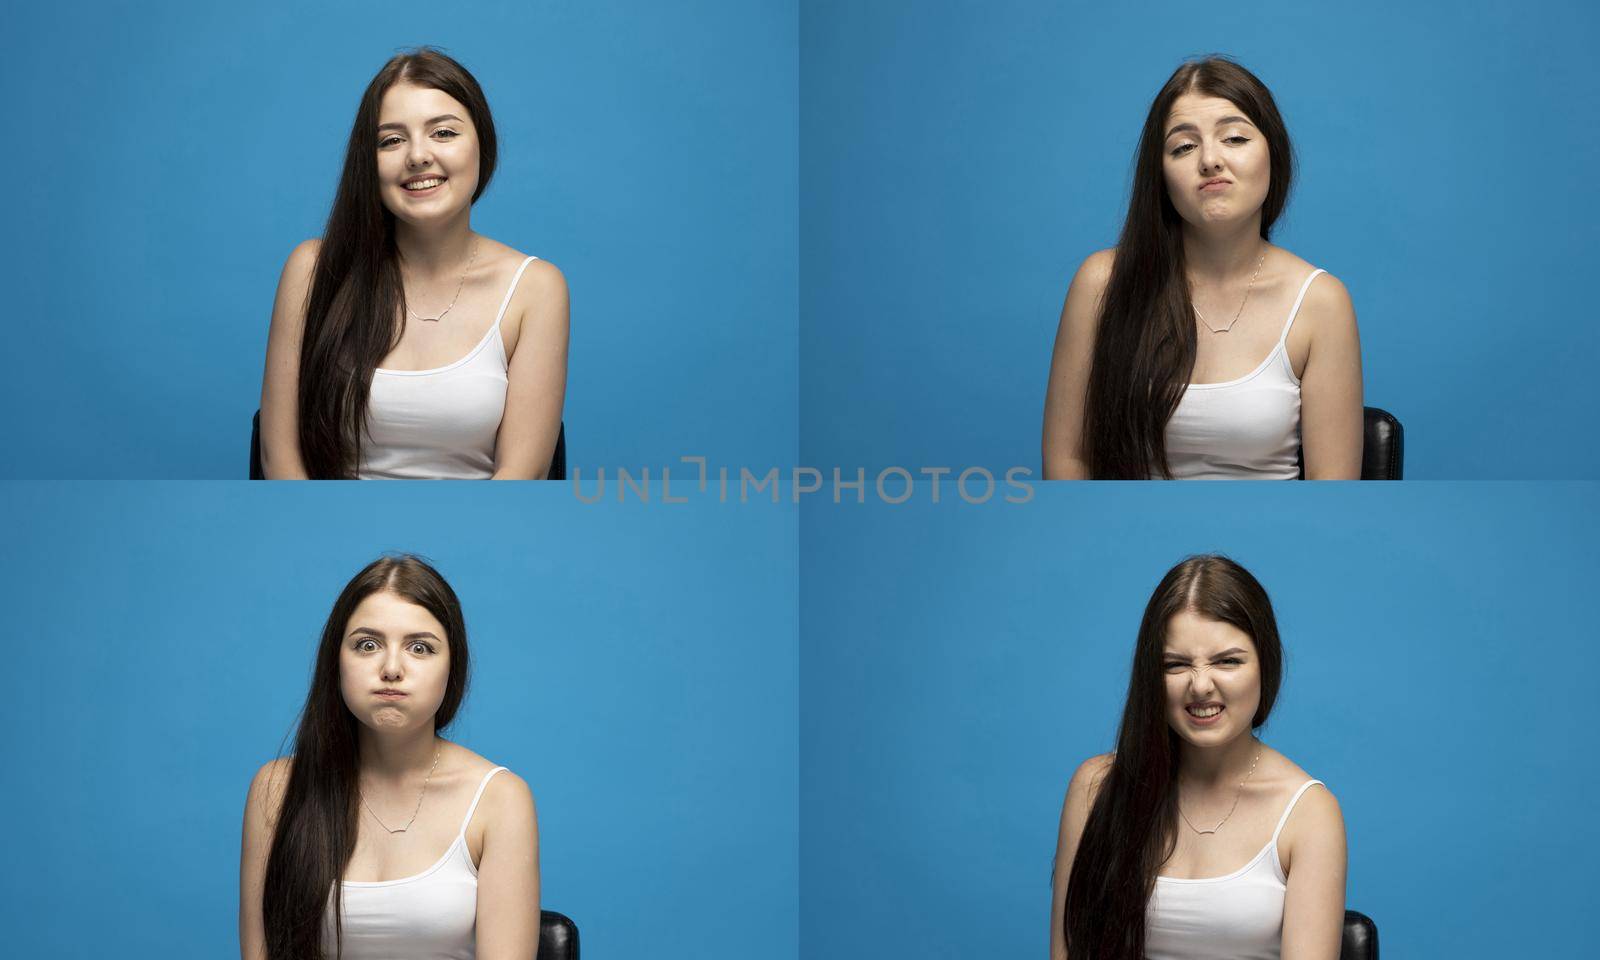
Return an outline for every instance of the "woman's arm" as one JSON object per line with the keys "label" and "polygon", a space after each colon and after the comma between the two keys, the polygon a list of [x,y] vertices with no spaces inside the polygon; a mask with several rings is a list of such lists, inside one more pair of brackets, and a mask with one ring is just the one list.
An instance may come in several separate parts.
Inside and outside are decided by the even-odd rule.
{"label": "woman's arm", "polygon": [[482,960],[531,960],[537,952],[540,924],[538,833],[535,807],[531,792],[524,780],[507,770],[497,774],[486,788],[482,803],[488,807],[484,845],[479,866],[476,923],[476,955]]}
{"label": "woman's arm", "polygon": [[262,766],[255,775],[249,789],[243,818],[240,869],[239,939],[241,960],[265,960],[267,953],[263,922],[262,893],[275,824],[289,770],[290,760],[279,758]]}
{"label": "woman's arm", "polygon": [[1353,304],[1344,285],[1330,274],[1313,280],[1301,309],[1308,307],[1313,323],[1310,349],[1301,381],[1301,428],[1306,479],[1359,479],[1362,459],[1363,431],[1363,397],[1360,343]]}
{"label": "woman's arm", "polygon": [[280,277],[270,326],[261,399],[261,421],[260,440],[263,472],[270,479],[307,479],[300,453],[298,429],[298,373],[308,291],[321,240],[313,238],[300,243],[290,254]]}
{"label": "woman's arm", "polygon": [[1299,799],[1279,840],[1279,853],[1288,876],[1283,925],[1281,960],[1339,960],[1345,905],[1347,856],[1344,826],[1338,802],[1324,786],[1313,786]]}
{"label": "woman's arm", "polygon": [[508,370],[508,386],[506,404],[496,444],[496,467],[492,479],[544,479],[549,469],[561,424],[566,378],[569,329],[569,301],[567,285],[559,269],[545,261],[537,260],[527,266],[520,284],[526,304]]}
{"label": "woman's arm", "polygon": [[1111,756],[1107,754],[1091,758],[1080,765],[1071,780],[1064,800],[1058,833],[1058,843],[1053,871],[1051,904],[1049,956],[1052,960],[1066,960],[1067,954],[1063,937],[1063,910],[1072,863],[1097,790],[1110,766]]}
{"label": "woman's arm", "polygon": [[1044,413],[1042,453],[1044,479],[1089,479],[1089,470],[1080,453],[1086,391],[1103,293],[1110,274],[1115,251],[1107,249],[1095,252],[1083,261],[1070,284],[1059,323],[1053,353]]}

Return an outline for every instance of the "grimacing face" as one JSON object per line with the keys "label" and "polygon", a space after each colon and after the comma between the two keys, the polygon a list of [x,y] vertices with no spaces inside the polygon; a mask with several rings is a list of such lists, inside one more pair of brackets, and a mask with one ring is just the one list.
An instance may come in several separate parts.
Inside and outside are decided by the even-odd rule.
{"label": "grimacing face", "polygon": [[[368,596],[353,610],[344,631],[339,658],[340,684],[344,702],[359,722],[376,731],[426,728],[431,725],[445,694],[449,673],[450,655],[445,628],[424,608],[390,591],[379,591]],[[388,699],[379,695],[381,689],[397,689],[406,695]]]}
{"label": "grimacing face", "polygon": [[[399,219],[417,225],[447,220],[470,205],[479,180],[480,162],[478,134],[464,105],[441,90],[401,82],[387,90],[380,101],[377,162],[380,195],[385,206]],[[403,183],[425,175],[443,178],[442,184],[422,192],[409,191]]]}
{"label": "grimacing face", "polygon": [[1180,737],[1197,747],[1216,747],[1251,733],[1251,723],[1261,699],[1261,673],[1256,647],[1248,634],[1234,626],[1186,610],[1174,615],[1168,623],[1162,665],[1165,682],[1168,723]]}
{"label": "grimacing face", "polygon": [[[1270,155],[1265,138],[1240,108],[1226,99],[1185,92],[1176,99],[1163,126],[1163,174],[1172,204],[1183,219],[1198,227],[1213,223],[1229,223],[1247,219],[1263,206],[1271,181]],[[1203,187],[1208,181],[1219,177],[1229,182],[1219,186]]]}

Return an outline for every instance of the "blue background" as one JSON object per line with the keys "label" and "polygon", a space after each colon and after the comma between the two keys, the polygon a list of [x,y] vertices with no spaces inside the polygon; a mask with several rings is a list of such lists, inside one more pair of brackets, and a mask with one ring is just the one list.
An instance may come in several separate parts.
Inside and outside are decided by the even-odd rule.
{"label": "blue background", "polygon": [[1115,245],[1126,207],[1138,130],[1159,87],[1183,59],[1219,51],[1235,57],[1271,88],[1302,163],[1274,241],[1340,278],[1351,292],[1361,329],[1367,403],[1395,412],[1407,431],[1407,476],[1416,479],[1600,479],[1600,447],[1574,438],[1593,436],[1592,366],[1600,351],[1600,330],[1592,320],[1591,260],[1600,243],[1600,204],[1592,187],[1600,140],[1592,109],[1600,88],[1591,64],[1600,33],[1600,6],[1575,0],[1528,2],[1281,4],[1256,0],[1214,7],[1172,2],[1120,4],[958,0],[817,0],[804,4],[801,21],[802,460],[809,463],[879,466],[1038,466],[1043,405],[1055,332],[1068,283],[1089,252]]}
{"label": "blue background", "polygon": [[532,497],[522,485],[285,485],[236,482],[62,486],[8,484],[1,516],[9,547],[0,561],[10,635],[6,822],[12,825],[0,895],[10,957],[236,957],[240,826],[249,778],[282,744],[304,699],[320,628],[344,582],[383,549],[414,550],[432,558],[462,598],[475,661],[468,701],[447,735],[525,778],[539,807],[544,905],[574,917],[589,957],[797,957],[797,544],[794,507],[576,505],[570,495]]}
{"label": "blue background", "polygon": [[1064,790],[1078,763],[1113,746],[1140,616],[1162,573],[1190,552],[1225,551],[1257,575],[1272,597],[1287,655],[1285,684],[1262,738],[1328,784],[1343,807],[1349,843],[1348,905],[1375,918],[1386,955],[1405,957],[1577,956],[1592,950],[1592,865],[1600,849],[1592,802],[1600,783],[1593,747],[1593,586],[1597,577],[1597,490],[1594,484],[1350,485],[1043,485],[1029,505],[929,503],[926,494],[903,506],[802,507],[802,934],[805,957],[1034,957],[1047,952],[1051,869]]}
{"label": "blue background", "polygon": [[474,210],[473,228],[563,269],[573,297],[566,421],[572,467],[657,465],[691,454],[762,467],[793,462],[798,444],[797,14],[793,2],[466,2],[217,3],[124,2],[29,4],[7,12],[14,48],[0,64],[5,88],[28,91],[26,110],[8,125],[15,182],[3,251],[8,273],[7,372],[0,399],[8,413],[0,477],[97,474],[139,478],[243,478],[276,282],[292,247],[321,232],[334,195],[349,129],[366,83],[397,49],[430,42],[464,63],[485,89],[500,139],[500,167]]}

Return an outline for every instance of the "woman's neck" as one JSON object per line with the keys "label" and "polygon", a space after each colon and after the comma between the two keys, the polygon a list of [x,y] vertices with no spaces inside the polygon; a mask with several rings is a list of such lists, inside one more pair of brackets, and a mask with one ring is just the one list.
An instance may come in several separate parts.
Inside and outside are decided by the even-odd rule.
{"label": "woman's neck", "polygon": [[1181,742],[1178,775],[1179,781],[1201,789],[1236,786],[1245,776],[1257,754],[1264,747],[1251,735],[1244,735],[1216,747],[1197,747],[1185,741]]}
{"label": "woman's neck", "polygon": [[1236,225],[1211,224],[1204,231],[1186,223],[1183,228],[1184,259],[1187,272],[1192,282],[1217,286],[1224,286],[1248,280],[1256,270],[1268,245],[1260,236],[1260,217],[1259,212],[1246,222]]}
{"label": "woman's neck", "polygon": [[456,282],[471,257],[474,239],[468,214],[464,212],[461,216],[445,224],[425,230],[399,220],[395,224],[395,240],[405,275],[421,282],[444,281]]}
{"label": "woman's neck", "polygon": [[360,772],[363,778],[378,784],[403,784],[428,775],[438,756],[442,754],[443,741],[437,738],[431,723],[426,729],[417,731],[377,733],[366,727],[361,728],[358,735],[360,754]]}

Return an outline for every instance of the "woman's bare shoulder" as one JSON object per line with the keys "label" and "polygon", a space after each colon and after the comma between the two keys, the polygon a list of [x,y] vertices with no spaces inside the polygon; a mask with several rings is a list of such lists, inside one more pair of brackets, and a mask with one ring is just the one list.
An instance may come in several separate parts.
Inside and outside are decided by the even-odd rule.
{"label": "woman's bare shoulder", "polygon": [[1076,285],[1081,282],[1088,285],[1097,292],[1103,289],[1109,280],[1116,254],[1116,247],[1095,250],[1083,259],[1072,282]]}
{"label": "woman's bare shoulder", "polygon": [[1069,796],[1077,795],[1091,801],[1097,793],[1105,778],[1110,772],[1114,759],[1114,753],[1105,753],[1090,757],[1081,763],[1072,776],[1068,789]]}
{"label": "woman's bare shoulder", "polygon": [[293,756],[274,758],[261,765],[252,779],[247,800],[247,808],[256,811],[266,824],[275,823],[293,767]]}

